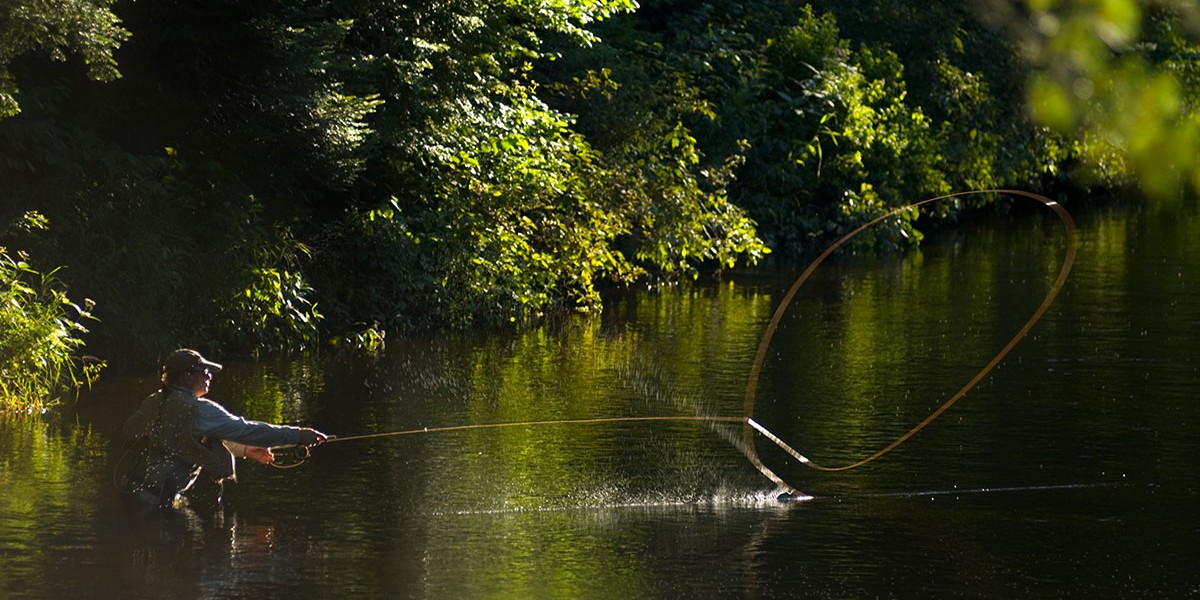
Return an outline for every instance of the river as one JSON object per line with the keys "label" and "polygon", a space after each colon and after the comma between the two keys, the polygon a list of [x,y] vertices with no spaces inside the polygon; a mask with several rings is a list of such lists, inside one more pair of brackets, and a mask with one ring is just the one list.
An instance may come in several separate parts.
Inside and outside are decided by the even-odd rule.
{"label": "river", "polygon": [[[742,423],[695,420],[593,421],[639,417],[752,417],[816,464],[847,466],[889,445],[951,397],[1021,328],[1051,288],[1067,247],[1059,219],[1036,212],[930,234],[919,252],[887,257],[838,256],[823,264],[800,289],[771,340],[751,402],[744,395],[763,330],[800,269],[757,270],[655,293],[631,291],[611,299],[602,315],[557,322],[530,332],[389,340],[386,352],[367,358],[336,354],[226,365],[210,396],[254,419],[312,425],[332,435],[413,432],[327,443],[290,470],[243,464],[217,506],[203,488],[190,511],[144,511],[126,502],[110,481],[121,420],[155,387],[155,374],[106,378],[73,405],[45,415],[0,420],[0,598],[950,598],[1200,598],[1200,492],[1196,475],[1200,333],[1200,254],[1187,250],[1200,236],[1200,210],[1138,206],[1077,209],[1078,258],[1064,289],[1026,338],[955,405],[897,448],[856,469],[831,472],[811,470],[761,435],[749,436],[765,467],[812,499],[780,503],[774,485],[749,461]],[[440,431],[449,426],[530,423]]]}

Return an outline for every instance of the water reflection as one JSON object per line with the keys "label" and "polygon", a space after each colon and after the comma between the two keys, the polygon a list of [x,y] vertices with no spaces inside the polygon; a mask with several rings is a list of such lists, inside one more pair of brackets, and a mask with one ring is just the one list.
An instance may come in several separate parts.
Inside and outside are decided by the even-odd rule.
{"label": "water reflection", "polygon": [[[220,507],[197,505],[191,513],[132,512],[109,482],[110,447],[121,422],[154,384],[154,377],[108,379],[63,417],[0,422],[0,597],[224,598],[338,594],[349,597],[1068,597],[1195,596],[1200,584],[1190,558],[1200,540],[1200,496],[1192,473],[1200,311],[1200,257],[1183,250],[1200,229],[1195,211],[1170,216],[1103,210],[1079,216],[1081,253],[1067,290],[1026,341],[953,410],[886,458],[846,474],[817,474],[760,442],[763,460],[816,499],[795,505],[772,502],[767,483],[738,448],[740,427],[723,423],[605,423],[462,431],[327,444],[297,470],[243,467]],[[519,334],[393,341],[387,355],[366,360],[332,356],[227,366],[210,395],[250,418],[313,425],[340,436],[474,423],[662,415],[741,415],[746,378],[760,334],[795,272],[759,273],[656,295],[629,293],[601,317]],[[1043,296],[1062,255],[1055,221],[1034,219],[931,236],[921,253],[889,259],[838,259],[821,268],[783,324],[764,370],[754,415],[791,445],[832,462],[859,458],[896,438],[953,392],[1012,335]]]}

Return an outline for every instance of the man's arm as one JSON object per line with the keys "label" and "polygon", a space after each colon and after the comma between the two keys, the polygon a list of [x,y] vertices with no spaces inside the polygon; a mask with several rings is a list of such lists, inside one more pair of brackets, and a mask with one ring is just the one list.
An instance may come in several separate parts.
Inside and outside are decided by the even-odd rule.
{"label": "man's arm", "polygon": [[247,446],[263,447],[300,444],[302,428],[297,427],[276,425],[247,419],[234,415],[218,404],[208,400],[200,399],[197,417],[194,426],[194,432],[198,435],[233,442]]}

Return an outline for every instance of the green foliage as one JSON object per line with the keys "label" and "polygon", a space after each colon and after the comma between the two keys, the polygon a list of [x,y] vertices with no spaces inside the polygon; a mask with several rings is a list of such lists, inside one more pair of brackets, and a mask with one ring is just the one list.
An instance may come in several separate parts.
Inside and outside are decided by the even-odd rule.
{"label": "green foliage", "polygon": [[[764,252],[749,222],[702,173],[697,150],[677,120],[644,128],[619,151],[598,152],[576,130],[573,115],[548,107],[539,95],[538,59],[553,60],[557,49],[542,50],[541,35],[556,35],[562,48],[597,41],[584,25],[634,6],[627,2],[466,3],[448,2],[413,8],[375,6],[355,19],[355,49],[372,57],[355,79],[386,84],[375,91],[386,102],[371,119],[378,134],[372,192],[389,200],[368,202],[338,223],[331,232],[338,242],[319,255],[318,287],[327,291],[321,303],[335,319],[403,327],[437,325],[463,326],[521,322],[558,310],[594,310],[600,306],[599,285],[606,281],[626,284],[645,276],[679,277],[706,263],[731,266],[741,254],[752,258]],[[347,264],[358,275],[354,287],[335,282]],[[383,23],[405,23],[401,29],[385,29]],[[399,49],[381,57],[380,48]]]}
{"label": "green foliage", "polygon": [[1154,199],[1177,199],[1182,188],[1200,189],[1200,114],[1197,110],[1196,61],[1200,47],[1194,41],[1200,26],[1196,4],[1131,0],[1061,2],[1052,0],[1032,3],[1029,16],[1019,18],[998,10],[993,18],[1009,27],[1034,67],[1028,81],[1028,102],[1035,119],[1071,139],[1095,182],[1134,183]]}
{"label": "green foliage", "polygon": [[386,331],[382,330],[376,325],[371,325],[342,337],[337,337],[329,341],[333,347],[345,347],[369,353],[377,353],[385,350]]}
{"label": "green foliage", "polygon": [[[807,250],[809,242],[853,227],[921,194],[943,192],[949,187],[929,117],[906,103],[902,64],[888,51],[854,50],[838,36],[835,18],[789,4],[759,2],[746,4],[705,3],[693,9],[668,8],[659,16],[668,32],[662,35],[650,27],[659,21],[625,19],[626,31],[613,33],[609,57],[581,57],[590,74],[605,73],[619,89],[604,96],[611,103],[594,122],[586,120],[583,131],[595,134],[605,155],[662,157],[660,164],[670,166],[669,154],[677,152],[710,177],[710,191],[749,212],[751,228],[727,227],[735,239],[750,240],[754,222],[770,247],[795,254]],[[919,237],[907,220],[877,233],[881,242],[908,244]],[[632,187],[670,198],[648,182],[672,180],[656,173]],[[598,80],[594,77],[573,79],[583,95]],[[758,247],[731,245],[751,257],[762,254]],[[647,130],[656,138],[634,150],[628,140],[645,140]],[[698,222],[693,216],[675,215],[670,223]],[[671,240],[671,231],[655,232],[657,239]],[[600,131],[609,127],[619,133],[611,138]],[[680,205],[705,206],[691,198]]]}
{"label": "green foliage", "polygon": [[83,59],[90,77],[97,80],[110,81],[120,76],[113,55],[114,51],[130,33],[119,25],[119,18],[109,9],[114,0],[75,0],[57,1],[35,0],[15,0],[0,4],[0,118],[12,116],[21,111],[17,98],[18,84],[9,66],[16,58],[31,52],[41,53],[57,61],[66,61],[69,54],[77,54]]}
{"label": "green foliage", "polygon": [[[524,323],[559,311],[597,311],[605,286],[673,282],[759,260],[770,252],[788,260],[903,204],[959,189],[1067,185],[1082,170],[1111,185],[1135,177],[1148,188],[1167,191],[1195,177],[1197,54],[1177,8],[1149,10],[1131,1],[1031,4],[1038,30],[1018,47],[961,3],[888,0],[703,2],[607,0],[439,0],[418,3],[147,0],[119,5],[120,25],[103,0],[51,6],[25,2],[0,11],[0,103],[11,102],[19,81],[23,111],[0,121],[0,218],[13,219],[35,206],[56,225],[27,249],[52,264],[68,266],[55,279],[96,299],[106,313],[89,346],[139,360],[178,345],[220,346],[224,353],[309,350],[324,340],[364,349],[381,347],[387,331]],[[928,214],[907,213],[860,239],[874,248],[915,245],[928,219],[955,219],[965,203],[944,203]],[[120,49],[122,80],[97,86],[57,59],[79,53],[98,79],[114,78],[112,51],[132,32]]]}
{"label": "green foliage", "polygon": [[[153,357],[180,345],[223,345],[225,351],[291,350],[312,346],[317,340],[315,321],[321,317],[308,297],[310,291],[300,269],[307,252],[285,229],[267,224],[264,207],[249,192],[243,182],[217,162],[182,161],[179,150],[170,147],[160,156],[135,156],[86,134],[67,131],[33,109],[10,120],[6,145],[44,149],[24,155],[31,174],[16,172],[7,198],[17,207],[41,197],[43,209],[55,224],[54,234],[36,242],[38,254],[57,264],[74,265],[58,276],[74,290],[84,290],[107,310],[90,344],[99,353],[124,357]],[[42,171],[58,171],[56,179],[36,176]]]}
{"label": "green foliage", "polygon": [[939,158],[938,167],[955,190],[1000,187],[1040,188],[1052,179],[1066,175],[1059,167],[1070,159],[1069,143],[1029,120],[1024,101],[1024,81],[1029,70],[1012,41],[986,21],[984,12],[968,3],[933,3],[911,0],[842,0],[818,2],[813,5],[835,16],[842,36],[856,47],[892,53],[902,63],[906,104],[919,108],[928,118]]}
{"label": "green foliage", "polygon": [[[415,216],[420,232],[445,232],[425,238],[437,264],[441,265],[440,296],[450,309],[451,320],[469,323],[490,318],[524,318],[535,315],[560,297],[576,298],[583,307],[596,300],[590,276],[593,264],[577,265],[591,247],[602,252],[611,232],[594,228],[586,213],[575,209],[585,201],[570,162],[587,150],[565,127],[566,123],[535,99],[516,96],[482,107],[437,132],[445,144],[458,146],[450,157],[429,205]],[[553,267],[559,264],[576,264],[576,269],[559,271]]]}
{"label": "green foliage", "polygon": [[693,133],[682,123],[655,120],[649,123],[636,135],[629,137],[612,155],[607,185],[601,187],[597,193],[609,188],[611,201],[627,208],[632,229],[623,244],[638,262],[658,277],[669,281],[684,276],[696,277],[698,266],[733,268],[741,258],[752,264],[770,251],[757,236],[754,223],[729,200],[726,189],[741,156],[734,155],[724,164],[706,165]]}
{"label": "green foliage", "polygon": [[216,305],[223,321],[221,334],[228,337],[235,346],[248,344],[256,351],[280,351],[291,352],[315,347],[319,340],[318,321],[323,318],[311,296],[314,291],[300,269],[301,261],[310,257],[310,250],[293,239],[287,231],[278,231],[274,240],[264,240],[262,245],[252,249],[254,258],[239,274],[245,288],[226,301]]}
{"label": "green foliage", "polygon": [[[11,252],[0,245],[0,411],[38,411],[53,403],[69,389],[92,383],[105,364],[100,361],[79,359],[77,355],[84,345],[82,338],[88,331],[84,323],[95,320],[91,313],[93,302],[87,299],[81,306],[70,301],[56,275],[57,269],[43,273],[32,266],[24,252]],[[27,213],[17,228],[43,228],[46,219],[38,213]]]}
{"label": "green foliage", "polygon": [[361,68],[368,60],[349,50],[353,22],[334,12],[332,5],[317,2],[255,3],[221,0],[199,4],[172,0],[154,0],[123,5],[122,16],[136,35],[122,47],[122,63],[127,75],[120,85],[79,91],[96,97],[85,108],[116,107],[107,126],[93,116],[87,125],[134,153],[143,154],[164,147],[178,148],[184,161],[213,160],[247,184],[269,211],[305,218],[318,211],[322,217],[344,206],[348,192],[366,167],[365,142],[372,132],[365,119],[381,104],[369,91],[349,88],[344,72]]}
{"label": "green foliage", "polygon": [[329,322],[342,324],[328,337],[335,343],[345,342],[354,347],[358,334],[369,328],[382,334],[388,329],[417,329],[432,326],[426,315],[435,314],[439,307],[424,306],[434,295],[437,273],[429,259],[423,256],[418,237],[411,236],[404,221],[397,219],[398,207],[394,201],[385,208],[344,215],[326,230],[328,241],[315,248],[311,272],[316,283],[316,295]]}

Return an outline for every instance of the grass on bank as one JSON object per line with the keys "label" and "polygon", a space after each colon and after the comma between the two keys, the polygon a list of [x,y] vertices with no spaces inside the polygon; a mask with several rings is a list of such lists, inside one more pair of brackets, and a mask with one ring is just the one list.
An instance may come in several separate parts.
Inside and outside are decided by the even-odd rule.
{"label": "grass on bank", "polygon": [[57,269],[43,273],[31,266],[26,255],[21,251],[11,252],[0,246],[0,413],[30,413],[44,411],[71,390],[95,381],[104,365],[101,361],[81,359],[77,355],[84,345],[81,336],[88,331],[83,323],[94,318],[91,314],[92,302],[87,300],[80,306],[70,301],[55,275]]}

